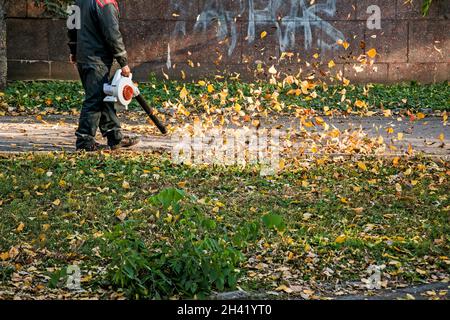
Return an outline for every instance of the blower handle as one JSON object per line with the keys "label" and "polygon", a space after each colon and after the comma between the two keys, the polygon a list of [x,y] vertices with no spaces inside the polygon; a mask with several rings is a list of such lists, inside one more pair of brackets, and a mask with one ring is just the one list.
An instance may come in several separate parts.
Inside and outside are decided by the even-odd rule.
{"label": "blower handle", "polygon": [[167,133],[167,129],[166,128],[153,113],[151,108],[150,107],[147,103],[142,96],[143,95],[140,95],[136,96],[136,99],[141,106],[142,107],[153,122],[161,132],[162,134],[166,134]]}

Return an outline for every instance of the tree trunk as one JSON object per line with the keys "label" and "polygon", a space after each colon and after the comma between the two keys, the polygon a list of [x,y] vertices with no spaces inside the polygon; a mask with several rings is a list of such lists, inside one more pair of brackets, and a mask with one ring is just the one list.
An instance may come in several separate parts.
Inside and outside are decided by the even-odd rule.
{"label": "tree trunk", "polygon": [[0,0],[0,90],[2,90],[6,87],[7,77],[7,58],[6,37],[6,21],[5,17],[6,13],[6,0]]}

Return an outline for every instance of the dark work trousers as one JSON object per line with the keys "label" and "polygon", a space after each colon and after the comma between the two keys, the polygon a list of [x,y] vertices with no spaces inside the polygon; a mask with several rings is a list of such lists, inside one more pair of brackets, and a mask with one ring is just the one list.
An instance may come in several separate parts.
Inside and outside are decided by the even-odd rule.
{"label": "dark work trousers", "polygon": [[107,138],[109,147],[120,143],[123,137],[121,131],[120,123],[113,103],[107,103],[103,102],[105,95],[103,89],[103,85],[109,82],[109,77],[111,66],[103,64],[86,64],[78,63],[78,69],[85,93],[85,97],[79,121],[79,126],[76,133],[77,139],[76,145],[77,149],[85,149],[90,150],[95,144],[95,137],[98,127],[103,136]]}

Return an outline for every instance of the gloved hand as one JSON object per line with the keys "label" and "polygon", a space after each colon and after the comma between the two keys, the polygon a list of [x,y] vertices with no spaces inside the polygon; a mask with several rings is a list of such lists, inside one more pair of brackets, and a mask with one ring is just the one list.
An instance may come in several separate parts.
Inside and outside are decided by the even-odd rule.
{"label": "gloved hand", "polygon": [[131,74],[131,70],[128,65],[122,68],[122,76],[127,77],[129,77]]}

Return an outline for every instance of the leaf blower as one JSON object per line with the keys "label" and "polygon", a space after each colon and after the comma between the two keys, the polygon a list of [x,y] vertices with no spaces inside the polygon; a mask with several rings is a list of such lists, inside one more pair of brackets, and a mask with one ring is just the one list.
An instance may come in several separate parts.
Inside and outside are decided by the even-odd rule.
{"label": "leaf blower", "polygon": [[153,113],[152,107],[150,107],[142,96],[137,86],[133,83],[131,74],[130,77],[126,77],[122,76],[120,68],[116,72],[112,80],[111,84],[105,84],[103,89],[106,96],[104,102],[119,104],[127,109],[133,98],[136,98],[137,101],[160,131],[162,134],[166,134],[167,130],[166,128]]}

